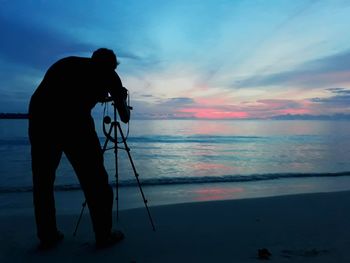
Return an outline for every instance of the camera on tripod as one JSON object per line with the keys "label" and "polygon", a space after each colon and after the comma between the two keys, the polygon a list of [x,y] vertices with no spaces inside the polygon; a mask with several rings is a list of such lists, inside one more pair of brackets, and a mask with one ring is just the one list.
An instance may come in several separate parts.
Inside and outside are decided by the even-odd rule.
{"label": "camera on tripod", "polygon": [[114,97],[109,95],[109,96],[105,98],[103,102],[111,102],[112,100],[112,105],[116,108],[117,108],[119,116],[121,121],[125,123],[128,123],[130,119],[130,112],[133,108],[130,105],[130,99],[129,92],[126,87],[122,87],[119,96]]}
{"label": "camera on tripod", "polygon": [[[130,111],[134,108],[130,106],[130,98],[128,90],[124,87],[122,87],[122,96],[118,96],[115,98],[109,94],[101,103],[105,103],[112,102],[112,104],[117,110],[121,121],[125,123],[128,123],[130,119]],[[105,118],[103,122],[108,123],[109,125],[110,121],[110,118],[105,120]],[[109,121],[109,122],[105,122],[106,121],[108,121]]]}
{"label": "camera on tripod", "polygon": [[[153,230],[155,231],[155,227],[150,212],[148,205],[148,202],[144,194],[135,165],[130,153],[131,149],[127,146],[127,140],[129,128],[126,136],[125,136],[117,119],[117,110],[121,120],[125,123],[128,123],[130,119],[130,111],[133,109],[130,105],[130,98],[128,94],[128,90],[123,87],[125,96],[121,97],[121,96],[115,98],[111,96],[106,97],[101,103],[105,103],[105,106],[103,122],[103,132],[106,138],[106,139],[102,147],[102,151],[103,153],[109,150],[114,150],[116,189],[116,215],[118,221],[119,215],[119,185],[118,162],[118,148],[126,151],[131,166],[143,201],[151,224]],[[88,202],[85,200],[82,205],[82,208],[73,234],[75,237],[85,208]],[[113,108],[113,121],[109,115],[105,115],[106,106],[108,102],[112,102]],[[114,143],[113,147],[109,148],[108,147],[109,142]],[[124,147],[119,147],[117,143],[122,143]],[[121,141],[118,141],[118,132],[121,138]],[[107,126],[109,126],[107,130]]]}

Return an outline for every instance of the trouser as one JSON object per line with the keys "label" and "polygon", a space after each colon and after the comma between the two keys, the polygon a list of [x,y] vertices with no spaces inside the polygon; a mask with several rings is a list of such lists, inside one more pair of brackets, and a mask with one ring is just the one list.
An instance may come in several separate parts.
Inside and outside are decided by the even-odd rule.
{"label": "trouser", "polygon": [[111,187],[108,182],[108,175],[104,167],[103,160],[103,155],[97,135],[95,131],[92,117],[87,121],[79,124],[58,122],[48,124],[38,120],[29,120],[29,136],[31,143],[32,169],[33,179],[33,197],[38,239],[45,240],[57,232],[54,193],[54,189],[55,173],[61,158],[63,152],[66,155],[76,173],[85,196],[89,209],[94,231],[97,238],[105,236],[109,234],[112,226],[112,216],[113,192]]}

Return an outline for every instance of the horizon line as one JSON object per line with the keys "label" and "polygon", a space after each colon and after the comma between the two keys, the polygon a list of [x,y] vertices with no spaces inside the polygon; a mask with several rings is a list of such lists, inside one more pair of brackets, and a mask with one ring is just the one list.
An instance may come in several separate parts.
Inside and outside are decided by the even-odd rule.
{"label": "horizon line", "polygon": [[[293,114],[277,115],[269,117],[263,117],[257,118],[250,117],[244,118],[208,118],[186,117],[170,117],[166,118],[158,117],[140,117],[136,116],[133,120],[350,120],[350,114],[340,113],[329,115],[322,115],[300,114]],[[15,113],[7,112],[0,112],[0,119],[28,119],[28,113],[19,112]]]}

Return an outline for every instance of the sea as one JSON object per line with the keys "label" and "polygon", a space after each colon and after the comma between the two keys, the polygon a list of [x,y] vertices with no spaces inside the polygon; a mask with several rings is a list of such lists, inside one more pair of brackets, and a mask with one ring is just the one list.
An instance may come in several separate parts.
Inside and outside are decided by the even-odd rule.
{"label": "sea", "polygon": [[[113,142],[109,141],[104,157],[111,184],[116,192],[116,171],[118,171],[118,192],[120,209],[124,209],[144,206],[145,202],[140,193],[142,188],[150,206],[177,203],[247,198],[306,193],[350,190],[350,121],[286,120],[132,120],[128,125],[122,124],[121,128],[126,137],[126,144],[130,151],[130,159],[119,135],[118,151],[115,155]],[[32,186],[30,145],[27,134],[28,119],[0,119],[0,207],[6,209],[30,206]],[[76,211],[84,198],[81,192],[79,183],[70,164],[64,155],[57,170],[55,187],[60,206],[67,211]],[[95,125],[102,146],[106,139],[101,119],[95,118]],[[140,181],[141,190],[137,185],[136,174]],[[116,169],[116,156],[118,160],[118,169]],[[134,172],[131,162],[136,167]]]}

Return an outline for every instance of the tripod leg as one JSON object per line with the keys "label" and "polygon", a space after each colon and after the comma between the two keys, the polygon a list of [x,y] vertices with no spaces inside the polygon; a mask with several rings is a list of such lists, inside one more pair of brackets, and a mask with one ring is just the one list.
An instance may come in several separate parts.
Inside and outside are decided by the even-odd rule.
{"label": "tripod leg", "polygon": [[114,129],[114,136],[115,140],[114,144],[115,170],[116,188],[116,199],[115,197],[116,203],[116,217],[118,222],[119,220],[119,182],[118,163],[118,154],[117,135],[117,123],[116,121],[112,123],[111,127],[115,128]]}
{"label": "tripod leg", "polygon": [[87,203],[86,199],[85,201],[82,205],[82,207],[80,215],[77,222],[75,230],[73,234],[73,236],[76,236],[79,225],[82,218],[83,213]]}
{"label": "tripod leg", "polygon": [[138,186],[143,199],[144,204],[147,211],[150,222],[152,226],[153,231],[155,231],[155,228],[152,217],[151,216],[149,208],[147,204],[147,201],[143,192],[140,181],[139,180],[139,175],[136,170],[135,166],[130,153],[130,149],[127,144],[119,122],[117,122],[118,129],[121,135],[124,145],[125,149],[127,153],[133,170],[135,177],[137,181]]}
{"label": "tripod leg", "polygon": [[[102,152],[104,153],[107,149],[108,142],[110,141],[109,136],[106,136],[106,139],[102,148]],[[112,127],[113,129],[112,125],[111,125],[107,134],[110,135],[112,131]]]}
{"label": "tripod leg", "polygon": [[[116,199],[115,197],[116,203],[116,214],[117,222],[119,219],[119,185],[118,166],[118,154],[117,149],[118,151],[117,144],[117,126],[115,121],[110,124],[110,126],[108,132],[104,132],[107,138],[102,149],[103,154],[107,149],[108,142],[110,141],[114,143],[114,150],[115,164],[115,168],[116,174],[115,172],[116,184]],[[114,137],[111,136],[111,135],[114,129]]]}

